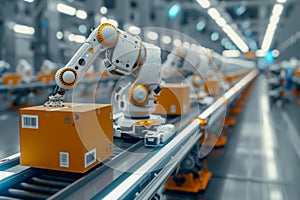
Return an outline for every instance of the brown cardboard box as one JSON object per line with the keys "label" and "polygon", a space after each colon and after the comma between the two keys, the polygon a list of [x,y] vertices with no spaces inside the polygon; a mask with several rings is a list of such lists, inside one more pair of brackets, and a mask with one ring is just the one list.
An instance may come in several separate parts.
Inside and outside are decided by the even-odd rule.
{"label": "brown cardboard box", "polygon": [[14,86],[21,83],[21,76],[17,74],[11,73],[6,73],[8,74],[3,74],[2,78],[2,82],[5,86],[6,85]]}
{"label": "brown cardboard box", "polygon": [[41,82],[47,85],[48,84],[52,81],[54,81],[55,76],[55,72],[50,72],[52,73],[38,73],[37,77],[37,81],[40,82]]}
{"label": "brown cardboard box", "polygon": [[170,83],[163,86],[161,86],[162,90],[159,96],[157,96],[157,100],[158,104],[156,108],[155,114],[180,115],[184,114],[190,111],[190,96],[189,98],[190,89],[189,85],[185,84],[170,84]]}
{"label": "brown cardboard box", "polygon": [[82,173],[88,170],[100,162],[112,155],[113,151],[113,132],[112,109],[111,105],[97,104],[75,104],[67,103],[64,107],[58,108],[39,106],[24,108],[20,110],[20,151],[21,153],[20,164],[33,167]]}
{"label": "brown cardboard box", "polygon": [[220,90],[220,81],[219,81],[215,79],[209,78],[205,81],[204,90],[204,91],[212,96],[214,96],[218,94],[219,94]]}

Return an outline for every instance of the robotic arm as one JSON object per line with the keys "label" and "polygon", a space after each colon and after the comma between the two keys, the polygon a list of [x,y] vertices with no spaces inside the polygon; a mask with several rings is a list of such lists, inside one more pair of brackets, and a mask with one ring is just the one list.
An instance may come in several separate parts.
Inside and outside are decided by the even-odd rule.
{"label": "robotic arm", "polygon": [[33,67],[29,64],[27,60],[23,59],[21,59],[18,64],[16,68],[16,73],[21,76],[22,82],[26,83],[30,83],[32,81],[33,71]]}
{"label": "robotic arm", "polygon": [[58,68],[58,66],[53,62],[47,59],[45,59],[42,64],[40,71],[43,73],[50,73],[56,71]]}
{"label": "robotic arm", "polygon": [[164,64],[163,73],[164,78],[168,78],[174,75],[174,70],[172,70],[172,68],[184,75],[191,83],[192,87],[195,92],[196,93],[200,92],[200,90],[203,84],[203,78],[206,74],[208,69],[209,63],[210,62],[209,58],[202,53],[197,51],[180,47],[175,49],[168,55],[167,59]]}
{"label": "robotic arm", "polygon": [[[55,76],[55,80],[57,85],[53,93],[45,104],[45,106],[64,106],[63,101],[65,92],[69,89],[72,89],[84,76],[90,67],[100,55],[104,56],[104,65],[109,72],[116,75],[132,75],[136,78],[128,90],[121,90],[129,93],[125,95],[129,97],[128,101],[130,105],[123,106],[123,109],[129,109],[131,106],[135,115],[149,115],[149,107],[153,106],[154,102],[151,97],[152,96],[160,91],[159,85],[160,81],[160,66],[161,62],[160,53],[160,49],[154,45],[142,42],[140,38],[136,36],[133,36],[119,29],[108,23],[104,23],[94,29],[86,41],[75,54],[67,64],[66,66],[58,70]],[[134,109],[137,107],[148,108],[148,111],[138,111]]]}

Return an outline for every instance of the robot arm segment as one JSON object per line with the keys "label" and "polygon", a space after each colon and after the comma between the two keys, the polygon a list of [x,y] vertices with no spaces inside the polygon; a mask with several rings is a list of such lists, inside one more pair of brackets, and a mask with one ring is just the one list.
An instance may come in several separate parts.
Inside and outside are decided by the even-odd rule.
{"label": "robot arm segment", "polygon": [[74,87],[84,76],[90,67],[95,61],[97,57],[101,54],[105,56],[104,65],[109,72],[114,74],[121,75],[132,73],[141,65],[143,65],[146,54],[145,46],[139,37],[130,35],[108,23],[104,23],[97,27],[90,35],[85,42],[66,65],[66,66],[58,70],[55,76],[55,80],[57,85],[53,95],[49,97],[49,101],[45,103],[45,105],[54,106],[63,106],[62,102],[65,91]]}
{"label": "robot arm segment", "polygon": [[87,71],[92,64],[100,53],[114,46],[118,40],[119,32],[113,25],[106,23],[100,25],[97,29],[93,30],[91,34],[67,64],[66,66],[62,68],[57,71],[55,77],[55,81],[57,85],[53,93],[49,98],[49,101],[44,104],[46,106],[63,106],[63,98],[66,90],[73,88],[84,76]]}
{"label": "robot arm segment", "polygon": [[107,23],[100,25],[97,29],[93,30],[93,31],[87,39],[67,64],[66,66],[58,70],[55,76],[55,80],[57,85],[61,88],[66,90],[72,88],[82,79],[89,68],[94,62],[97,57],[103,52],[109,48],[111,48],[115,45],[118,40],[119,31],[113,26]]}

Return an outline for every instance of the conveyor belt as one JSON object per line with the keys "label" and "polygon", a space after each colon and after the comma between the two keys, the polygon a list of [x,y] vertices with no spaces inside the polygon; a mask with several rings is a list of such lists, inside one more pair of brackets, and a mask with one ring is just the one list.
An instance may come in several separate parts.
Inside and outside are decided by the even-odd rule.
{"label": "conveyor belt", "polygon": [[[73,191],[76,187],[76,185],[81,186],[88,180],[98,174],[102,174],[106,177],[107,174],[112,174],[108,171],[112,170],[107,166],[116,166],[120,169],[125,160],[132,159],[132,166],[128,165],[124,168],[123,172],[127,170],[142,159],[142,155],[146,156],[153,149],[149,148],[145,148],[142,140],[126,140],[115,138],[114,141],[115,146],[113,156],[106,160],[104,164],[100,164],[88,172],[84,174],[41,169],[31,168],[26,170],[0,182],[0,199],[18,198],[21,199],[46,199],[61,191],[58,198],[62,199],[65,194],[70,192],[69,190]],[[18,163],[18,160],[15,156],[11,161],[2,166],[2,170],[12,166],[14,164]],[[123,173],[117,174],[115,173],[113,178],[110,183],[109,180],[105,178],[105,186],[119,178]],[[192,113],[184,117],[181,123],[185,124],[192,120],[188,116],[198,114],[196,113]],[[177,117],[170,120],[168,122],[176,125],[179,123],[181,117]],[[132,152],[139,152],[142,154],[134,155],[128,155]],[[66,187],[73,183],[72,187]],[[195,112],[195,109],[191,110]],[[61,190],[67,188],[63,191]]]}
{"label": "conveyor belt", "polygon": [[[33,199],[46,199],[53,195],[70,184],[82,177],[95,170],[95,168],[88,172],[84,174],[65,172],[50,170],[31,168],[29,168],[0,182],[0,199],[10,198]],[[134,149],[143,146],[142,142],[130,141],[124,141],[120,139],[115,139],[115,145],[121,147],[122,151],[120,151],[120,148],[116,148],[112,157],[107,160],[108,162],[114,159],[119,156],[126,156],[122,155],[127,151],[134,151]]]}
{"label": "conveyor belt", "polygon": [[[232,102],[239,94],[254,78],[257,74],[257,70],[250,73],[225,94],[224,98],[220,98],[211,106],[205,109],[200,116],[198,110],[192,108],[190,114],[171,119],[168,123],[174,123],[177,128],[177,133],[171,141],[164,146],[152,149],[144,147],[143,141],[133,142],[116,139],[115,143],[117,147],[113,157],[100,164],[85,174],[81,174],[31,168],[9,177],[0,182],[0,196],[11,198],[17,198],[26,199],[30,198],[43,199],[49,198],[52,199],[96,199],[103,198],[108,199],[121,197],[123,198],[127,197],[131,199],[135,197],[142,199],[146,195],[150,198],[173,170],[177,164],[181,161],[203,134],[198,131],[199,123],[199,119],[217,119],[217,115],[211,118],[212,113],[218,113],[224,104]],[[192,118],[198,118],[192,122]],[[137,191],[141,194],[136,196]]]}

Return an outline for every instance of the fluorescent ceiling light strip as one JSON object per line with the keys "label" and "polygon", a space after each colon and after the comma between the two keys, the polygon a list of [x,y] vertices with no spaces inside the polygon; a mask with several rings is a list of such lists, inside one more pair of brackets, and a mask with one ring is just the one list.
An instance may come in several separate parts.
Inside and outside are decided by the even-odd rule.
{"label": "fluorescent ceiling light strip", "polygon": [[242,52],[246,53],[249,49],[247,45],[240,37],[232,28],[232,27],[227,24],[225,19],[221,16],[220,12],[215,8],[210,8],[209,7],[211,6],[210,2],[207,0],[196,0],[196,1],[201,7],[210,9],[207,10],[208,15],[213,19],[214,19],[218,26],[222,28],[223,30],[228,36]]}
{"label": "fluorescent ceiling light strip", "polygon": [[249,49],[247,45],[239,36],[232,28],[231,26],[227,25],[223,27],[223,30],[228,36],[242,52],[246,53]]}
{"label": "fluorescent ceiling light strip", "polygon": [[211,5],[210,1],[208,0],[196,0],[199,5],[203,8],[205,8],[205,9],[210,7]]}
{"label": "fluorescent ceiling light strip", "polygon": [[264,57],[266,55],[266,51],[262,50],[258,50],[255,52],[257,57]]}
{"label": "fluorescent ceiling light strip", "polygon": [[219,12],[216,8],[209,8],[207,11],[207,12],[210,16],[211,18],[215,20],[220,18],[221,16]]}
{"label": "fluorescent ceiling light strip", "polygon": [[280,17],[275,15],[272,15],[270,18],[270,22],[268,23],[278,24],[278,23],[280,19]]}
{"label": "fluorescent ceiling light strip", "polygon": [[220,16],[219,12],[214,8],[210,8],[209,10],[208,8],[208,13],[222,29],[228,36],[233,42],[242,52],[246,53],[249,49],[247,45],[241,38],[232,28],[231,26],[227,24],[225,19],[224,18]]}
{"label": "fluorescent ceiling light strip", "polygon": [[70,15],[72,16],[76,14],[76,9],[74,7],[70,6],[67,5],[62,3],[58,3],[57,6],[57,11],[58,11],[65,14]]}
{"label": "fluorescent ceiling light strip", "polygon": [[278,3],[285,3],[287,1],[285,0],[277,0]]}
{"label": "fluorescent ceiling light strip", "polygon": [[15,24],[13,28],[14,32],[23,34],[32,35],[35,33],[35,29],[33,27],[17,24]]}
{"label": "fluorescent ceiling light strip", "polygon": [[216,22],[218,26],[222,27],[226,25],[227,25],[227,23],[224,18],[222,18],[222,17],[218,19],[214,22]]}
{"label": "fluorescent ceiling light strip", "polygon": [[282,4],[278,4],[278,3],[274,5],[272,12],[272,14],[270,18],[268,26],[265,33],[264,38],[262,43],[261,48],[263,51],[268,51],[271,46],[274,35],[276,31],[277,25],[280,20],[280,17],[283,11],[284,7]]}
{"label": "fluorescent ceiling light strip", "polygon": [[279,17],[282,13],[284,6],[281,4],[275,4],[273,8],[272,13],[274,15],[278,15]]}
{"label": "fluorescent ceiling light strip", "polygon": [[239,57],[240,55],[240,51],[236,50],[224,50],[222,53],[223,56],[226,57]]}
{"label": "fluorescent ceiling light strip", "polygon": [[76,15],[77,18],[82,19],[86,19],[87,17],[87,12],[83,10],[79,10],[81,9],[77,10]]}

